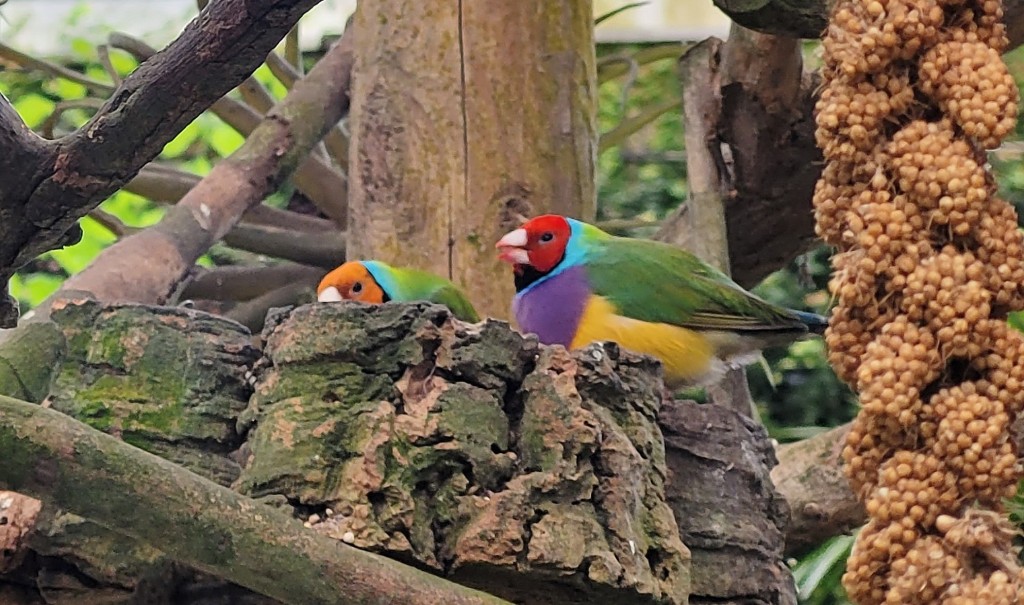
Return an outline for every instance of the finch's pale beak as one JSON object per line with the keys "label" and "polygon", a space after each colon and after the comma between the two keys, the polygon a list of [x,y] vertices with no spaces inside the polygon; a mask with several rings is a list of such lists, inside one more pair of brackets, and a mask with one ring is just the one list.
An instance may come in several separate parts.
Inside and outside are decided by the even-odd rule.
{"label": "finch's pale beak", "polygon": [[512,231],[503,236],[496,244],[496,247],[499,251],[499,258],[504,261],[514,265],[530,265],[529,253],[525,248],[528,244],[528,235],[525,229],[520,228]]}
{"label": "finch's pale beak", "polygon": [[333,286],[329,286],[319,293],[317,298],[318,302],[339,302],[343,300],[342,296],[337,288]]}

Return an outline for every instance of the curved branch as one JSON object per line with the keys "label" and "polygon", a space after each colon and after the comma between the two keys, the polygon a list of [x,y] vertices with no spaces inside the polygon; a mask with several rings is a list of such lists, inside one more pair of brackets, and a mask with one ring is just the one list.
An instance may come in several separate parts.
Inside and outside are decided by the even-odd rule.
{"label": "curved branch", "polygon": [[225,316],[238,322],[247,327],[251,332],[256,333],[263,329],[268,311],[274,307],[284,307],[297,304],[305,296],[314,294],[314,290],[319,280],[320,275],[310,275],[266,292],[256,298],[240,303],[227,312]]}
{"label": "curved branch", "polygon": [[[76,222],[120,187],[158,154],[162,147],[211,104],[251,74],[304,13],[317,4],[319,0],[221,0],[208,6],[169,46],[143,63],[121,83],[97,114],[81,129],[46,146],[46,157],[31,163],[23,163],[10,174],[25,174],[19,186],[0,188],[0,273],[0,290],[13,270],[43,252],[59,246],[75,235]],[[14,325],[6,313],[0,313],[0,328]]]}
{"label": "curved branch", "polygon": [[453,583],[370,552],[364,552],[302,527],[302,522],[94,429],[56,411],[0,395],[0,475],[0,489],[10,489],[66,510],[111,530],[155,546],[172,557],[201,570],[292,605],[354,603],[394,603],[396,598],[410,605],[445,603],[453,605],[510,605],[507,601]]}

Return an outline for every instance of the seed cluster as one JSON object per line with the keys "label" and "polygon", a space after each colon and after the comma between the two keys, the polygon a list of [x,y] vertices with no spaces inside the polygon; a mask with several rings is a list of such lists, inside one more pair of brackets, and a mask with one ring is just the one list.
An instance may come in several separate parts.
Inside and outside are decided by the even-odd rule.
{"label": "seed cluster", "polygon": [[995,182],[986,167],[985,150],[996,147],[1015,125],[1019,91],[1000,56],[1007,44],[1000,0],[839,0],[824,39],[824,84],[816,107],[817,141],[827,161],[813,198],[818,236],[837,248],[830,287],[836,303],[826,336],[830,360],[838,375],[857,390],[862,408],[848,436],[843,455],[850,483],[864,502],[870,519],[858,537],[842,583],[856,604],[926,604],[1016,603],[1024,593],[1024,573],[1009,553],[1009,529],[999,513],[1003,499],[1013,494],[1022,471],[1010,426],[1024,414],[1024,337],[1005,324],[1007,312],[1024,308],[1024,244],[1013,207],[996,196]]}

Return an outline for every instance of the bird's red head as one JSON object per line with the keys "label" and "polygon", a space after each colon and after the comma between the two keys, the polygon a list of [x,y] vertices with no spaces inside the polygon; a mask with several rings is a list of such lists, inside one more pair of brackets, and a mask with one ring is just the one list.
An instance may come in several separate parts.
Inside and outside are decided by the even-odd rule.
{"label": "bird's red head", "polygon": [[512,231],[503,236],[496,245],[499,251],[499,258],[513,265],[518,274],[528,266],[541,273],[546,273],[555,268],[564,256],[571,234],[570,223],[561,215],[542,215],[528,221],[518,229]]}
{"label": "bird's red head", "polygon": [[351,300],[374,304],[379,304],[385,301],[385,294],[371,274],[360,261],[349,261],[328,273],[322,280],[317,288],[318,302],[335,302],[343,300]]}

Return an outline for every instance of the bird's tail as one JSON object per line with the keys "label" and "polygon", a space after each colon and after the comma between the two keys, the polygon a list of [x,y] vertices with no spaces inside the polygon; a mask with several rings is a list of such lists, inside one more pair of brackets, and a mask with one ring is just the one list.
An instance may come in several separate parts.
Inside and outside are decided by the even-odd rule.
{"label": "bird's tail", "polygon": [[823,334],[828,324],[828,318],[814,313],[792,310],[793,315],[808,327],[809,332],[816,334]]}

